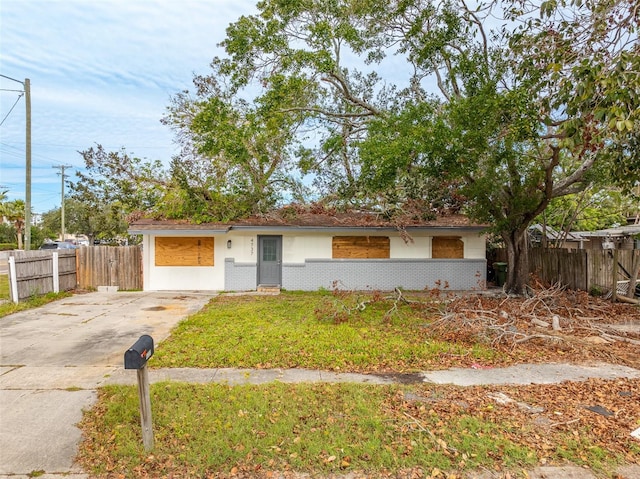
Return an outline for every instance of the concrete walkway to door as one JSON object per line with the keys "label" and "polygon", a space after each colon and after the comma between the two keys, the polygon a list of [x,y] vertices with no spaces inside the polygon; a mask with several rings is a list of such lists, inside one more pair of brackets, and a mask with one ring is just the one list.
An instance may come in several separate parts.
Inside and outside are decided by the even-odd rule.
{"label": "concrete walkway to door", "polygon": [[215,292],[131,292],[104,293],[95,292],[73,296],[41,307],[0,318],[0,477],[25,477],[37,471],[52,475],[81,478],[86,477],[74,463],[81,431],[75,425],[81,420],[83,409],[91,407],[96,399],[96,389],[107,381],[113,374],[122,370],[124,352],[143,334],[150,334],[157,343],[166,338],[174,326],[183,318],[199,310],[214,296]]}

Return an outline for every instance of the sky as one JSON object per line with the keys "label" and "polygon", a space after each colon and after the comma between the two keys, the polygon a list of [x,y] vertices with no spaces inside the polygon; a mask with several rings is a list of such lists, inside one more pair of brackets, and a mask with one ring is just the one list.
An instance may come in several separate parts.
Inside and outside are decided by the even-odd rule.
{"label": "sky", "polygon": [[60,166],[71,166],[64,171],[72,181],[76,171],[82,171],[84,162],[79,152],[101,143],[109,152],[125,148],[130,155],[167,162],[178,151],[171,130],[160,123],[172,96],[185,89],[192,90],[192,75],[208,73],[211,59],[224,53],[217,45],[225,38],[226,27],[241,16],[256,13],[255,0],[1,0],[0,5],[0,74],[14,80],[0,77],[0,191],[7,191],[7,200],[25,199],[26,163],[26,108],[23,83],[28,77],[31,86],[32,210],[36,215],[60,207],[62,187]]}

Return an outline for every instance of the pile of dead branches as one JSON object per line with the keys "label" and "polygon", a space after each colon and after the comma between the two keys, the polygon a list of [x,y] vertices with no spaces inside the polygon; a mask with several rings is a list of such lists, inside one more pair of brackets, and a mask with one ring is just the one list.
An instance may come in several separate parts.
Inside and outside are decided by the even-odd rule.
{"label": "pile of dead branches", "polygon": [[432,328],[437,335],[456,339],[467,338],[471,341],[480,341],[495,347],[516,347],[525,343],[534,343],[538,345],[557,345],[561,343],[583,343],[587,345],[605,345],[617,343],[626,343],[635,347],[640,346],[640,308],[624,304],[614,304],[579,291],[569,291],[559,285],[547,287],[536,284],[528,298],[496,297],[477,295],[460,297],[448,303],[440,318],[433,323]]}

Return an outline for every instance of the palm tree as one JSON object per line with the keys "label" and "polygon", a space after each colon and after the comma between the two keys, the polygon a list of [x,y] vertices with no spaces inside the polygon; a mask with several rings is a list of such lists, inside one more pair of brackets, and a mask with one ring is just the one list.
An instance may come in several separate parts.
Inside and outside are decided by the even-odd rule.
{"label": "palm tree", "polygon": [[16,231],[17,243],[18,249],[23,249],[23,240],[22,238],[25,226],[25,211],[26,213],[25,202],[22,200],[16,200],[8,202],[4,202],[0,204],[1,209],[0,212],[5,219],[14,225]]}

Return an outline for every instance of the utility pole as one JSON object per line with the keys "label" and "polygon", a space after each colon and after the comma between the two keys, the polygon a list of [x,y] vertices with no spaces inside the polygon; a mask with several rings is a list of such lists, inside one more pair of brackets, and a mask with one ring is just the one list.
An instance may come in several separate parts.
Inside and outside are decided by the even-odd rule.
{"label": "utility pole", "polygon": [[24,82],[5,75],[0,74],[0,77],[22,84],[24,89],[21,92],[25,94],[26,111],[26,143],[25,148],[26,152],[25,167],[26,165],[25,206],[25,225],[24,246],[25,250],[30,250],[31,244],[31,102],[30,79],[26,78]]}
{"label": "utility pole", "polygon": [[31,249],[31,184],[32,180],[31,175],[32,166],[31,153],[31,102],[30,79],[26,78],[24,83],[26,110],[26,177],[25,208],[25,250],[27,251]]}
{"label": "utility pole", "polygon": [[72,168],[72,165],[59,165],[57,166],[52,166],[52,168],[60,169],[59,175],[61,176],[61,240],[65,242],[65,205],[64,182],[67,177],[64,173],[66,168]]}

